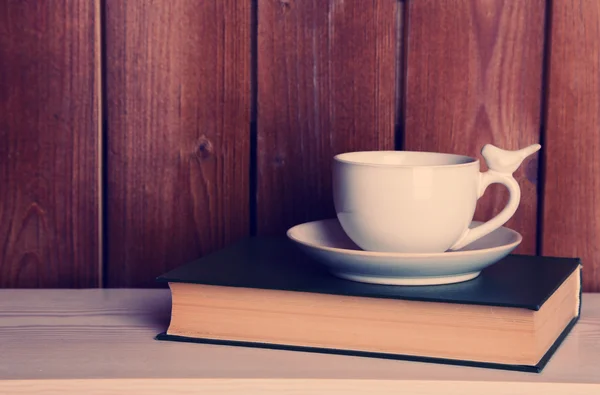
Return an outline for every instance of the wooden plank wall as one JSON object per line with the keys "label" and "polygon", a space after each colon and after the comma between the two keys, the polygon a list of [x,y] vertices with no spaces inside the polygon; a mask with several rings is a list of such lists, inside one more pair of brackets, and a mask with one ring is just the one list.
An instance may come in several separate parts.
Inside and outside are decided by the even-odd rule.
{"label": "wooden plank wall", "polygon": [[[482,171],[486,169],[485,162],[479,153],[484,144],[490,143],[505,149],[519,149],[540,141],[540,115],[541,117],[545,8],[545,0],[516,1],[506,0],[487,1],[483,0],[451,2],[432,0],[409,1],[407,35],[407,65],[404,150],[451,152],[475,156],[481,159]],[[506,226],[516,229],[523,235],[523,241],[514,253],[535,254],[537,237],[537,171],[538,154],[525,162],[514,174],[520,185],[522,196],[519,209]],[[493,217],[507,204],[508,192],[501,185],[491,185],[478,202],[475,219],[486,221]]]}
{"label": "wooden plank wall", "polygon": [[246,2],[215,0],[206,1],[184,0],[175,2],[166,0],[153,2],[137,1],[106,1],[107,189],[106,202],[106,286],[153,286],[157,275],[200,255],[205,254],[249,234],[249,197],[250,51],[250,5]]}
{"label": "wooden plank wall", "polygon": [[257,234],[279,234],[299,222],[331,216],[335,216],[331,195],[330,161],[335,154],[351,150],[394,149],[397,104],[395,99],[397,46],[401,3],[394,0],[358,1],[333,1],[323,2],[258,0],[258,35],[257,196]]}
{"label": "wooden plank wall", "polygon": [[551,16],[552,29],[548,45],[550,50],[547,86],[547,101],[544,166],[543,213],[543,233],[540,253],[545,255],[580,256],[583,261],[583,275],[584,289],[600,291],[600,3],[596,0],[574,0],[567,2],[555,1]]}
{"label": "wooden plank wall", "polygon": [[[461,0],[443,2],[431,0],[315,1],[284,0],[128,1],[97,0],[90,2],[41,0],[37,2],[1,2],[0,7],[0,221],[0,287],[155,287],[154,278],[164,271],[252,234],[281,234],[295,223],[333,216],[329,167],[334,154],[350,150],[397,149],[453,152],[476,156],[486,142],[513,150],[539,141],[544,148],[515,173],[522,189],[522,204],[508,224],[525,236],[519,253],[582,257],[584,265],[584,289],[600,292],[600,229],[598,225],[600,82],[599,74],[600,10],[596,0],[559,1]],[[492,186],[480,201],[475,219],[488,219],[504,206],[508,194],[499,186]]]}
{"label": "wooden plank wall", "polygon": [[100,71],[99,24],[99,1],[66,0],[62,1],[41,0],[37,1],[0,1],[0,287],[97,287],[99,283],[99,142]]}

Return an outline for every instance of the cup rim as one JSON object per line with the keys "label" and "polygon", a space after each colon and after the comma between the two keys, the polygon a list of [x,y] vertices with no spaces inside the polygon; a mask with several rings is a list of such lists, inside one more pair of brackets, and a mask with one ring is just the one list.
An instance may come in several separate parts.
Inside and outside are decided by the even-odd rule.
{"label": "cup rim", "polygon": [[[334,155],[333,160],[337,162],[360,166],[390,168],[449,168],[466,167],[479,165],[479,159],[471,156],[449,153],[421,151],[399,150],[367,150],[363,151],[350,151],[341,153]],[[457,160],[462,160],[462,162],[456,163],[432,164],[400,164],[378,163],[353,159],[350,158],[356,155],[372,154],[370,153],[379,154],[404,154],[416,154],[432,156],[443,156]]]}

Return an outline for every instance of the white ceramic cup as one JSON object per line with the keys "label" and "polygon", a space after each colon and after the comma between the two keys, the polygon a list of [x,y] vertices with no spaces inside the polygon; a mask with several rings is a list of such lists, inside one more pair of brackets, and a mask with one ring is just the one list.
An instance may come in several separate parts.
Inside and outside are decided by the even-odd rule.
{"label": "white ceramic cup", "polygon": [[[436,253],[459,249],[484,236],[505,224],[515,214],[520,202],[520,187],[512,175],[526,157],[542,148],[538,143],[516,151],[507,151],[487,143],[481,151],[488,167],[487,172],[480,172],[480,164],[478,159],[466,156],[445,153],[398,151],[367,151],[342,153],[333,158],[333,197],[338,220],[346,234],[363,250],[378,252],[421,253]],[[498,215],[478,227],[470,229],[478,200],[492,183],[500,183],[508,188],[510,195],[508,203]]]}

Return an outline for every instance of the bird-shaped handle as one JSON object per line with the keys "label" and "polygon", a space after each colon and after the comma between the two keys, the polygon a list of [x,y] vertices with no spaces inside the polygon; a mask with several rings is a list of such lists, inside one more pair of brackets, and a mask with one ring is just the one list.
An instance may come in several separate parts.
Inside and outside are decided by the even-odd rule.
{"label": "bird-shaped handle", "polygon": [[488,221],[474,228],[467,229],[455,244],[449,250],[457,250],[490,233],[505,224],[514,214],[519,206],[521,193],[519,185],[512,175],[519,167],[526,158],[536,152],[541,148],[541,144],[534,144],[521,149],[512,151],[499,148],[491,144],[487,144],[482,148],[481,153],[485,160],[488,167],[487,172],[480,172],[478,194],[478,200],[484,193],[488,186],[494,183],[499,183],[505,185],[508,189],[510,194],[508,203],[499,214]]}
{"label": "bird-shaped handle", "polygon": [[501,149],[491,144],[487,144],[482,148],[481,153],[484,158],[489,169],[497,172],[510,174],[514,173],[526,158],[536,152],[541,148],[541,144],[534,144],[519,150],[512,151]]}

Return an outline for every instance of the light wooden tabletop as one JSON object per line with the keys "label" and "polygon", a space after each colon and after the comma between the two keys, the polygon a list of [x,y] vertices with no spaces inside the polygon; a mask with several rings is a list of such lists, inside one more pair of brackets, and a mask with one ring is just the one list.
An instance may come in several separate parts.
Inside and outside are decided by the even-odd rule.
{"label": "light wooden tabletop", "polygon": [[401,361],[275,350],[156,341],[153,336],[166,328],[169,318],[170,295],[168,290],[90,289],[86,290],[0,290],[0,394],[49,393],[63,394],[74,393],[101,394],[121,392],[146,394],[185,393],[326,393],[330,394],[369,393],[465,394],[536,393],[600,394],[600,294],[584,294],[581,319],[541,374]]}

